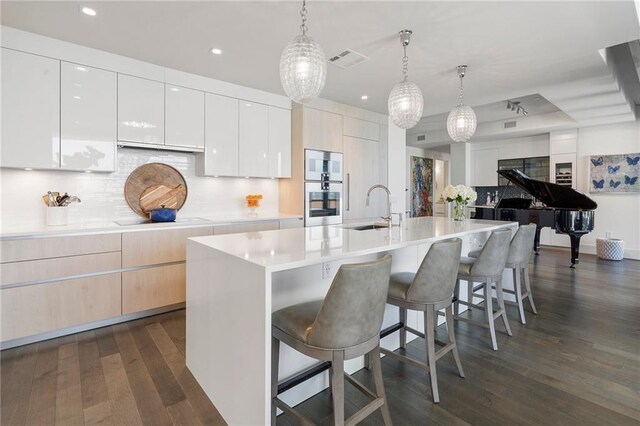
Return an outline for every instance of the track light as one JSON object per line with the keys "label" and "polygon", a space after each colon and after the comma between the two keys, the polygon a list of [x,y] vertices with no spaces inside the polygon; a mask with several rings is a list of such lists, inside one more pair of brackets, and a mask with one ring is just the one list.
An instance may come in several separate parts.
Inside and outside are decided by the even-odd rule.
{"label": "track light", "polygon": [[515,111],[517,115],[521,113],[525,116],[529,115],[528,114],[528,112],[520,105],[520,101],[513,101],[507,100],[507,109],[513,111]]}

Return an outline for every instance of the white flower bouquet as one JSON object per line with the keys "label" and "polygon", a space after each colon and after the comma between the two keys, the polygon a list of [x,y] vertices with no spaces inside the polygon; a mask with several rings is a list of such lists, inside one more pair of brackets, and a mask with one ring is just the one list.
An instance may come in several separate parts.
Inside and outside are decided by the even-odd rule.
{"label": "white flower bouquet", "polygon": [[459,221],[466,219],[464,208],[470,201],[471,203],[477,199],[477,193],[471,188],[464,185],[458,185],[454,186],[450,185],[443,190],[442,196],[449,202],[454,202],[453,219]]}

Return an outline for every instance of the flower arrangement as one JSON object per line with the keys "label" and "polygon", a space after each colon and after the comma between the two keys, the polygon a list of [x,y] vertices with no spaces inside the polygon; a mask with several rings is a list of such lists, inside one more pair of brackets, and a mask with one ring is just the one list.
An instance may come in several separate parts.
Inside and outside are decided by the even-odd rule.
{"label": "flower arrangement", "polygon": [[466,218],[464,207],[470,202],[477,200],[477,193],[472,189],[464,185],[455,185],[457,186],[448,185],[443,191],[442,196],[449,202],[454,202],[453,219],[460,222]]}
{"label": "flower arrangement", "polygon": [[263,194],[250,194],[245,197],[245,198],[247,206],[248,207],[253,210],[254,209],[258,207],[259,207],[260,200],[263,198]]}

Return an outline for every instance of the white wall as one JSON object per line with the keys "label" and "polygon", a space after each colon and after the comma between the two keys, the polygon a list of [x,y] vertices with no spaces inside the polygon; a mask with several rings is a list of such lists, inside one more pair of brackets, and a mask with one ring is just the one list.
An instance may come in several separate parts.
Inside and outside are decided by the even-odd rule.
{"label": "white wall", "polygon": [[186,178],[188,189],[188,196],[185,206],[178,212],[178,217],[209,217],[246,214],[247,210],[243,203],[245,194],[262,193],[264,197],[258,210],[259,214],[274,214],[278,212],[278,181],[269,179],[219,178],[199,177],[195,176],[195,154],[132,149],[118,149],[118,171],[113,173],[84,173],[60,171],[30,171],[11,169],[0,169],[0,177],[2,193],[2,202],[0,214],[2,228],[8,230],[13,227],[45,224],[45,206],[41,198],[49,190],[69,193],[81,197],[82,203],[69,207],[69,223],[75,223],[139,218],[129,207],[124,198],[124,184],[130,172],[140,165],[150,162],[162,162],[177,168]]}
{"label": "white wall", "polygon": [[591,155],[602,155],[636,153],[640,152],[640,121],[592,127],[578,129],[577,159],[577,176],[578,190],[585,193],[599,204],[595,214],[595,224],[594,231],[582,238],[581,251],[589,253],[595,253],[595,239],[605,237],[607,231],[611,233],[612,238],[622,238],[625,242],[625,257],[636,259],[640,259],[640,194],[588,193],[589,185],[589,163]]}

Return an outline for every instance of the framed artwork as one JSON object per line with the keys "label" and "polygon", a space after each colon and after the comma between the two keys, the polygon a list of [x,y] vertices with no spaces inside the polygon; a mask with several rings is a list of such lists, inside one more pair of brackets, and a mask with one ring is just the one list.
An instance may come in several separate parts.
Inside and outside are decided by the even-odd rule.
{"label": "framed artwork", "polygon": [[411,156],[411,211],[412,217],[427,216],[433,216],[433,197],[434,175],[434,164],[433,159]]}
{"label": "framed artwork", "polygon": [[590,156],[590,175],[589,192],[594,193],[636,193],[640,192],[640,153],[629,154]]}

